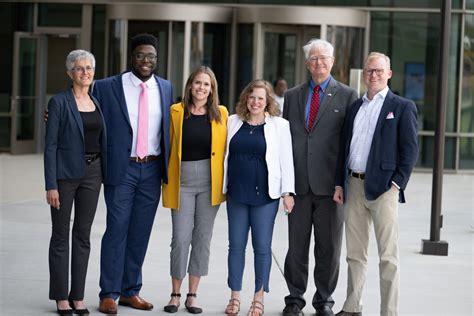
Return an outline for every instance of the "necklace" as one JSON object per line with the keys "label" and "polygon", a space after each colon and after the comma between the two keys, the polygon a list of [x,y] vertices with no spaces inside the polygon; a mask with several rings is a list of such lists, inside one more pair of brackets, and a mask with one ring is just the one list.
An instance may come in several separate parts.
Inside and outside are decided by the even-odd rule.
{"label": "necklace", "polygon": [[263,125],[265,123],[264,121],[255,125],[253,125],[247,122],[248,126],[249,124],[250,129],[249,134],[251,134],[252,135],[256,129]]}

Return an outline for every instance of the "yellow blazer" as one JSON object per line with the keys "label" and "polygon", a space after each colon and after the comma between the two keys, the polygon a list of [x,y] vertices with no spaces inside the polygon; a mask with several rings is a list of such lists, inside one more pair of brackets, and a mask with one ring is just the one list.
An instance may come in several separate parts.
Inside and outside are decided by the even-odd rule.
{"label": "yellow blazer", "polygon": [[[182,103],[176,103],[171,106],[170,113],[170,156],[168,168],[168,183],[163,185],[163,195],[162,202],[164,207],[179,210],[181,160],[182,150],[182,128],[184,116],[184,107]],[[213,121],[211,123],[211,202],[213,206],[217,205],[225,200],[225,196],[222,192],[224,165],[224,157],[226,144],[228,112],[225,106],[219,106],[221,117],[221,124]]]}

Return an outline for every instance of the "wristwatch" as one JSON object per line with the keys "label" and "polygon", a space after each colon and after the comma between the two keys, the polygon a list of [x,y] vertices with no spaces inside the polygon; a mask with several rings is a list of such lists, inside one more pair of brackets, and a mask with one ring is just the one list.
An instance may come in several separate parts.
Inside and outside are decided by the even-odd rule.
{"label": "wristwatch", "polygon": [[282,193],[281,197],[292,196],[295,194],[289,192],[285,192],[283,193]]}

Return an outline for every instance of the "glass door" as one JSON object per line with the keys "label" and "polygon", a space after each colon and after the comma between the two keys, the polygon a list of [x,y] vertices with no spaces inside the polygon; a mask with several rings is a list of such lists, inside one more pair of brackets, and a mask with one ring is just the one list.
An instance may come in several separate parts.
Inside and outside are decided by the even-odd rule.
{"label": "glass door", "polygon": [[264,25],[263,28],[264,38],[263,78],[271,83],[279,78],[284,78],[290,88],[298,82],[299,72],[300,51],[301,33],[300,28],[291,26],[271,25]]}
{"label": "glass door", "polygon": [[11,106],[10,112],[11,116],[11,154],[19,154],[32,153],[36,152],[37,140],[37,114],[39,101],[38,94],[37,80],[38,72],[38,54],[39,36],[28,33],[19,32],[15,32],[14,37],[13,77],[12,87]]}

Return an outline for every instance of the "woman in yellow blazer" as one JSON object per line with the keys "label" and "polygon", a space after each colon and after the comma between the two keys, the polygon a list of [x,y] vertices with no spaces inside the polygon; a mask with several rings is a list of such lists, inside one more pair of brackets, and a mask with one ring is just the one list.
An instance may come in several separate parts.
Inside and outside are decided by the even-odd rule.
{"label": "woman in yellow blazer", "polygon": [[180,304],[180,291],[182,282],[187,272],[189,276],[189,289],[185,303],[188,312],[194,314],[202,313],[202,309],[196,306],[196,294],[201,276],[207,275],[210,255],[210,245],[215,217],[221,202],[225,201],[225,196],[222,191],[228,110],[223,106],[219,106],[217,83],[214,73],[210,68],[203,66],[194,71],[188,79],[185,88],[183,102],[172,105],[170,112],[170,142],[171,146],[168,170],[168,183],[163,186],[163,207],[171,208],[172,224],[172,235],[170,259],[170,272],[172,280],[172,290],[170,302],[164,308],[165,312],[176,313]]}

